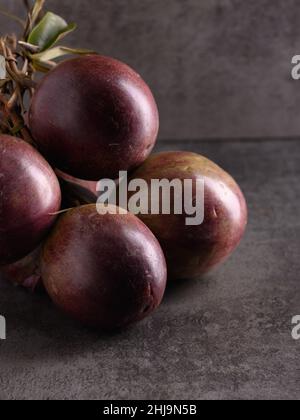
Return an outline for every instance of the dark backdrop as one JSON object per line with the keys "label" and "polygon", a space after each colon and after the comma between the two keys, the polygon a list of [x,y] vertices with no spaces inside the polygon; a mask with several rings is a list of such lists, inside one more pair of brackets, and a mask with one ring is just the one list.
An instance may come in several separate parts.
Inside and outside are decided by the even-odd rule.
{"label": "dark backdrop", "polygon": [[[49,9],[63,15],[68,21],[77,21],[79,28],[71,41],[79,46],[92,48],[125,61],[141,73],[153,90],[159,105],[161,116],[160,139],[183,139],[297,136],[300,132],[300,84],[291,79],[291,57],[300,52],[300,0],[84,0],[48,0]],[[0,0],[1,7],[9,9],[15,13],[22,13],[22,0]],[[0,32],[11,31],[17,26],[0,16]]]}

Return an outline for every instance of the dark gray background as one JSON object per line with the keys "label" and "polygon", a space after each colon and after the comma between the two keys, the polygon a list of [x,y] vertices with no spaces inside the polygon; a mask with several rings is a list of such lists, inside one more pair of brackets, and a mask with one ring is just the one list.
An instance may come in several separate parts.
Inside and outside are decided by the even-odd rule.
{"label": "dark gray background", "polygon": [[[164,302],[156,313],[141,323],[119,334],[105,335],[89,331],[63,316],[46,297],[29,294],[0,280],[0,313],[7,318],[7,340],[0,343],[0,399],[284,399],[300,399],[300,342],[291,338],[292,316],[300,314],[300,216],[299,211],[300,189],[300,118],[300,83],[291,79],[291,57],[300,52],[300,0],[48,0],[49,8],[79,23],[79,30],[73,36],[73,44],[91,48],[125,61],[139,71],[151,86],[158,101],[161,114],[161,139],[170,141],[158,143],[157,150],[185,149],[206,155],[232,174],[245,192],[249,209],[249,227],[241,246],[228,262],[198,281],[169,285]],[[18,13],[22,0],[0,0],[0,5]],[[12,31],[15,25],[0,17],[0,32]]]}
{"label": "dark gray background", "polygon": [[[103,0],[47,0],[49,9],[63,15],[67,20],[79,23],[79,29],[67,42],[74,45],[93,48],[101,53],[121,59],[136,69],[150,85],[157,99],[161,115],[160,139],[244,138],[278,136],[283,137],[298,136],[300,132],[300,84],[291,79],[291,58],[300,52],[300,5],[298,0]],[[20,14],[22,10],[22,0],[0,0],[0,5]],[[15,25],[0,16],[0,31],[4,32],[15,29]]]}

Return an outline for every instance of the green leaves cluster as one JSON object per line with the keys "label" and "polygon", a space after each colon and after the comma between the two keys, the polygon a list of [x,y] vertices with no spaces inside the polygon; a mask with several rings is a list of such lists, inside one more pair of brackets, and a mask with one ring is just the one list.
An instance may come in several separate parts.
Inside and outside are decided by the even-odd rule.
{"label": "green leaves cluster", "polygon": [[40,22],[34,28],[31,32],[28,38],[28,42],[33,45],[38,46],[41,52],[46,50],[50,48],[60,40],[68,34],[72,32],[76,29],[76,24],[73,23],[69,24],[61,17],[51,12],[47,12]]}
{"label": "green leaves cluster", "polygon": [[80,55],[95,53],[90,50],[65,47],[56,45],[61,40],[76,29],[77,25],[73,23],[68,24],[63,18],[51,12],[47,12],[39,22],[31,31],[28,37],[26,45],[34,51],[37,51],[30,54],[30,57],[37,70],[42,71],[47,71],[54,65],[53,60],[57,59],[64,56],[73,54]]}

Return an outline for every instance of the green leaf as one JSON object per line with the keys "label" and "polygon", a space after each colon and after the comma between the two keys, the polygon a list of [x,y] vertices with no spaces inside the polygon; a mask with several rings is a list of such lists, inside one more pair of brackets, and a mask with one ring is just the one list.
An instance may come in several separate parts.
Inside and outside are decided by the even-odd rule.
{"label": "green leaf", "polygon": [[52,71],[53,66],[49,63],[44,62],[37,60],[36,60],[32,62],[32,64],[35,70],[42,73],[48,73],[51,69]]}
{"label": "green leaf", "polygon": [[44,51],[52,46],[65,36],[76,29],[76,24],[73,23],[69,24],[62,18],[60,16],[56,15],[51,12],[47,12],[46,14],[36,27],[33,29],[28,38],[28,43],[35,45],[39,47],[41,51]]}
{"label": "green leaf", "polygon": [[51,61],[63,56],[70,55],[80,55],[95,54],[95,52],[91,50],[70,48],[62,46],[58,46],[40,53],[30,55],[33,61],[46,62]]}

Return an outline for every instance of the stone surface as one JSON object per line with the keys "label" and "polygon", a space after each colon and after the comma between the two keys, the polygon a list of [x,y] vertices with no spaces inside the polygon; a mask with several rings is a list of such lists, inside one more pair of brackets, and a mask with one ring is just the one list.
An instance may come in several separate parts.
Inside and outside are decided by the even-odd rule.
{"label": "stone surface", "polygon": [[0,399],[7,399],[199,399],[300,399],[300,341],[292,341],[292,316],[300,314],[300,293],[299,282],[300,260],[300,213],[299,209],[300,191],[300,141],[277,141],[260,142],[171,142],[160,145],[160,150],[183,149],[200,152],[214,160],[235,176],[242,186],[249,204],[249,225],[247,234],[239,249],[227,263],[201,280],[179,284],[169,287],[164,303],[154,315],[140,324],[118,334],[104,335],[88,331],[62,316],[45,297],[31,295],[4,282],[0,284],[0,313],[7,317],[7,341],[0,341]]}
{"label": "stone surface", "polygon": [[[300,133],[300,83],[291,79],[291,58],[300,52],[300,4],[298,0],[256,0],[252,1],[236,0],[91,0],[47,0],[46,4],[52,10],[79,24],[78,30],[66,43],[86,47],[91,47],[101,53],[124,60],[138,71],[150,85],[157,99],[161,115],[160,139],[188,139],[234,137],[294,136]],[[22,0],[0,0],[0,7],[7,8],[16,13],[22,12]],[[0,32],[12,31],[17,26],[0,15]]]}

